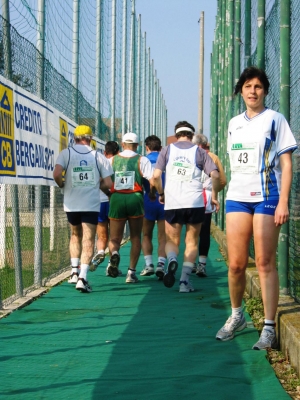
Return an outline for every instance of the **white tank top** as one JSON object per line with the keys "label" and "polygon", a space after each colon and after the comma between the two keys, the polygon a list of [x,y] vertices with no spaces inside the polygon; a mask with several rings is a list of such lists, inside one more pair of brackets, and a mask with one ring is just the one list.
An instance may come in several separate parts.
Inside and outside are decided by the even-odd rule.
{"label": "white tank top", "polygon": [[202,172],[196,165],[195,161],[196,159],[196,154],[198,147],[197,145],[187,149],[181,149],[170,143],[169,150],[169,156],[166,168],[165,200],[165,210],[187,208],[193,208],[204,207],[203,192],[203,186],[201,180],[200,180]]}

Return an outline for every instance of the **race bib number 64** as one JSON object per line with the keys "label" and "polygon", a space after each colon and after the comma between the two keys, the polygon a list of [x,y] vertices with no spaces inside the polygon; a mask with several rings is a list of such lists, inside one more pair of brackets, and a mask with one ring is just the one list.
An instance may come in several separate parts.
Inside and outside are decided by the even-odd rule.
{"label": "race bib number 64", "polygon": [[86,166],[84,167],[74,167],[72,170],[72,187],[76,187],[93,186],[95,185],[95,168],[93,167]]}

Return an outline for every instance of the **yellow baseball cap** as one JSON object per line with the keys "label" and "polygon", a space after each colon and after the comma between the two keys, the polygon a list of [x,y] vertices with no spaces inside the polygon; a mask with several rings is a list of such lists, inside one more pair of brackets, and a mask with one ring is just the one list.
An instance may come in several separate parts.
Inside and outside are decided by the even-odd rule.
{"label": "yellow baseball cap", "polygon": [[76,127],[74,131],[74,137],[77,138],[84,137],[88,137],[92,138],[93,134],[91,128],[88,126],[84,125],[80,125]]}

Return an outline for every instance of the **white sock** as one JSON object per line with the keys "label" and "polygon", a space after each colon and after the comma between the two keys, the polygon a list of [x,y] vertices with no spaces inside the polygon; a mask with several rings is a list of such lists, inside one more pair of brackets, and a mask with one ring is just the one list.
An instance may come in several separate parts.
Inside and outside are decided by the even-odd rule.
{"label": "white sock", "polygon": [[182,271],[180,279],[180,281],[184,281],[189,282],[189,278],[192,273],[192,270],[194,266],[194,263],[190,262],[184,262],[183,264]]}
{"label": "white sock", "polygon": [[175,260],[177,261],[177,254],[174,252],[172,251],[167,254],[168,262]]}
{"label": "white sock", "polygon": [[264,321],[265,324],[271,324],[269,325],[265,325],[264,328],[265,329],[269,330],[270,331],[274,331],[275,329],[276,324],[274,320],[270,320],[266,319]]}
{"label": "white sock", "polygon": [[243,313],[243,307],[241,306],[237,308],[232,308],[232,314],[233,318],[235,316],[241,315],[239,314]]}
{"label": "white sock", "polygon": [[158,257],[158,263],[160,263],[164,265],[165,265],[166,259],[167,258],[162,257]]}
{"label": "white sock", "polygon": [[148,255],[144,256],[146,266],[150,266],[148,265],[153,264],[153,256],[151,255]]}
{"label": "white sock", "polygon": [[98,254],[104,254],[106,252],[104,250],[100,250],[99,249]]}
{"label": "white sock", "polygon": [[199,263],[206,265],[206,259],[208,258],[201,256],[199,256]]}
{"label": "white sock", "polygon": [[87,280],[87,273],[89,269],[89,265],[87,264],[82,264],[80,269],[80,273],[79,278],[83,278],[83,279]]}
{"label": "white sock", "polygon": [[73,268],[78,268],[80,259],[78,258],[71,258],[71,264],[72,268],[75,267]]}

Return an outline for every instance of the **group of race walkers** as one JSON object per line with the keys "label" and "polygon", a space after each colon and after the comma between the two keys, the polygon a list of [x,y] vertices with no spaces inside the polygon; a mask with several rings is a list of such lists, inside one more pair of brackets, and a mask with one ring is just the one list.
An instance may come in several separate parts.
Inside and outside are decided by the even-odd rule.
{"label": "group of race walkers", "polygon": [[[163,148],[157,135],[145,138],[146,157],[138,154],[139,138],[134,132],[123,134],[121,148],[117,142],[112,141],[106,142],[104,154],[91,148],[92,130],[89,126],[79,125],[74,132],[74,145],[62,151],[57,158],[53,175],[55,182],[64,192],[64,207],[71,230],[70,244],[71,274],[68,283],[75,284],[76,289],[88,293],[92,290],[87,278],[88,271],[96,269],[104,260],[107,247],[109,251],[109,261],[105,274],[115,279],[123,274],[120,268],[120,250],[126,222],[128,222],[131,245],[129,263],[125,281],[133,284],[139,281],[136,268],[142,249],[146,265],[139,275],[146,276],[156,275],[168,289],[175,285],[182,226],[186,227],[183,261],[179,283],[179,293],[189,293],[194,291],[190,278],[193,272],[200,277],[207,277],[206,264],[210,243],[211,214],[219,210],[218,194],[226,185],[226,177],[221,163],[217,156],[209,151],[207,138],[201,134],[195,134],[195,128],[188,121],[181,121],[176,124],[174,132],[177,141]],[[264,71],[255,67],[249,67],[244,70],[235,88],[235,94],[241,94],[247,110],[231,120],[228,127],[227,150],[229,156],[231,176],[226,198],[226,232],[228,251],[228,281],[232,312],[225,324],[217,333],[216,340],[225,341],[233,339],[235,332],[243,330],[247,326],[243,311],[242,302],[245,289],[250,239],[254,237],[256,267],[259,273],[265,317],[264,327],[258,341],[252,349],[259,350],[277,346],[275,323],[279,292],[278,274],[276,267],[276,250],[280,228],[289,218],[288,201],[292,178],[292,153],[298,146],[284,116],[264,106],[264,101],[269,89],[269,81]],[[158,247],[158,260],[154,264],[152,239],[154,226],[157,225]]]}

